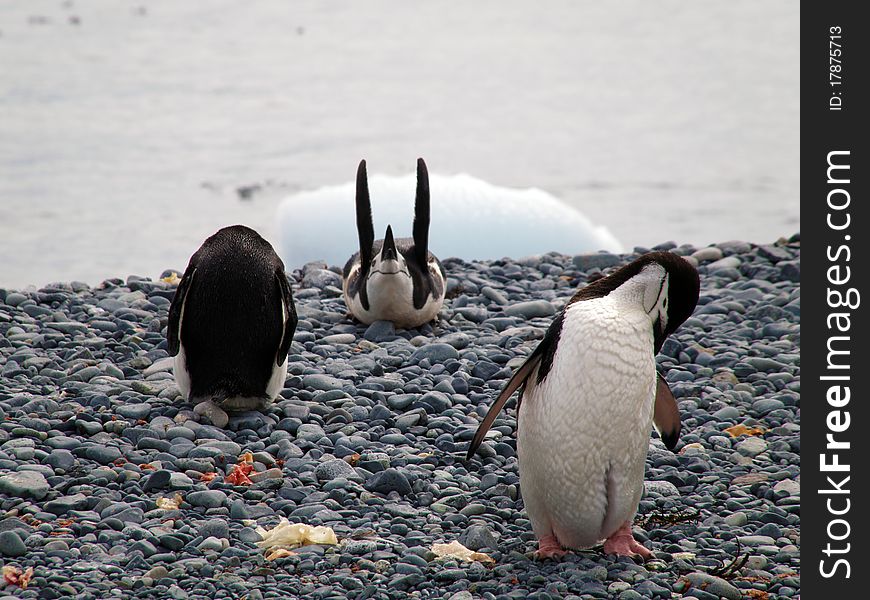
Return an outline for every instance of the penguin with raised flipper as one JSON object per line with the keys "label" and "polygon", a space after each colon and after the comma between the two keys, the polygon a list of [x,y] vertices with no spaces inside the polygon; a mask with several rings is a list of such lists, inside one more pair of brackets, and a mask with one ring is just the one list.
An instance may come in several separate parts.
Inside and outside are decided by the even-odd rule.
{"label": "penguin with raised flipper", "polygon": [[430,218],[430,200],[428,170],[422,158],[417,160],[417,184],[412,238],[395,238],[389,224],[384,239],[375,241],[365,160],[361,161],[358,168],[356,186],[356,223],[359,236],[360,250],[349,259],[343,270],[343,290],[346,304],[353,317],[367,325],[379,320],[392,321],[397,328],[415,328],[433,320],[442,307],[446,291],[444,270],[440,262],[428,249],[428,234]]}
{"label": "penguin with raised flipper", "polygon": [[223,228],[207,239],[191,258],[178,287],[170,307],[167,334],[170,354],[174,357],[174,375],[180,392],[195,403],[195,412],[207,416],[216,426],[223,427],[228,423],[227,410],[263,409],[281,392],[286,378],[288,353],[298,319],[283,263],[270,244],[251,228],[237,225]]}
{"label": "penguin with raised flipper", "polygon": [[651,428],[654,424],[667,448],[674,450],[681,430],[677,403],[665,380],[657,374],[655,357],[667,337],[692,314],[699,296],[699,277],[696,269],[679,255],[653,251],[579,290],[554,320],[544,338],[505,386],[478,428],[467,453],[470,460],[502,408],[516,389],[522,389],[518,400],[517,443],[522,496],[538,542],[538,558],[560,557],[569,549],[589,548],[604,539],[604,553],[649,558],[652,552],[634,539],[630,528],[643,490],[644,470]]}

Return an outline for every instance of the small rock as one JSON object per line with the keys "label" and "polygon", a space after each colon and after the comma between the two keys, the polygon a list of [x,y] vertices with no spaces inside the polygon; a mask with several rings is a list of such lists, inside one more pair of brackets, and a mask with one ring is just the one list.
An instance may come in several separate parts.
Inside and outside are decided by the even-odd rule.
{"label": "small rock", "polygon": [[227,500],[227,496],[223,491],[217,490],[207,490],[188,493],[184,500],[193,506],[208,508],[217,508],[224,505]]}
{"label": "small rock", "polygon": [[721,249],[714,246],[700,249],[690,255],[699,262],[714,261],[719,260],[724,257]]}
{"label": "small rock", "polygon": [[142,484],[142,490],[147,493],[157,489],[161,489],[169,486],[172,474],[169,470],[161,469],[154,472],[145,479]]}
{"label": "small rock", "polygon": [[414,352],[409,360],[410,364],[416,364],[424,359],[428,359],[431,364],[443,363],[451,359],[459,359],[459,352],[451,345],[444,343],[432,343],[421,347]]}
{"label": "small rock", "polygon": [[376,321],[369,325],[365,332],[363,337],[367,340],[376,343],[389,340],[395,337],[396,333],[394,323],[390,321]]}
{"label": "small rock", "polygon": [[206,538],[211,537],[222,539],[229,538],[229,525],[224,519],[210,519],[203,522],[199,525],[198,532],[199,535]]}
{"label": "small rock", "polygon": [[0,555],[7,557],[17,557],[24,556],[27,552],[27,547],[19,535],[14,531],[4,531],[0,533]]}
{"label": "small rock", "polygon": [[323,290],[330,286],[340,288],[342,284],[341,276],[328,270],[316,268],[307,270],[303,278],[302,283],[302,288],[315,288]]}
{"label": "small rock", "polygon": [[315,470],[315,475],[319,481],[330,481],[337,478],[355,479],[359,479],[359,476],[351,465],[340,459],[331,459],[319,464]]}
{"label": "small rock", "polygon": [[618,265],[622,262],[619,256],[608,253],[587,253],[574,256],[572,261],[574,266],[579,270],[584,272],[594,268],[605,269]]}
{"label": "small rock", "polygon": [[414,409],[420,408],[424,409],[426,413],[438,415],[442,413],[452,406],[451,398],[442,392],[432,391],[425,394],[413,402]]}
{"label": "small rock", "polygon": [[690,582],[691,587],[700,589],[714,595],[731,600],[740,600],[744,597],[738,588],[721,578],[706,573],[694,572],[683,576]]}
{"label": "small rock", "polygon": [[742,261],[736,256],[729,256],[713,262],[707,265],[708,272],[711,273],[721,269],[731,269],[739,267]]}
{"label": "small rock", "polygon": [[297,430],[296,437],[298,439],[314,442],[318,441],[326,435],[322,427],[321,427],[315,423],[306,423],[299,426]]}
{"label": "small rock", "polygon": [[667,497],[676,497],[680,495],[679,491],[675,485],[668,481],[644,481],[644,496],[655,494]]}
{"label": "small rock", "polygon": [[757,437],[750,437],[735,444],[735,450],[741,454],[748,457],[754,457],[760,454],[766,450],[768,445],[766,441]]}
{"label": "small rock", "polygon": [[800,496],[800,483],[794,480],[790,479],[786,479],[778,482],[773,488],[774,492],[784,492],[791,496]]}
{"label": "small rock", "polygon": [[40,500],[48,494],[50,487],[43,474],[35,471],[22,471],[0,476],[0,492],[5,493],[10,496],[21,498],[32,498]]}
{"label": "small rock", "polygon": [[503,309],[504,314],[511,316],[521,317],[525,319],[531,319],[537,317],[549,317],[555,315],[556,309],[551,303],[545,300],[533,300],[509,305]]}
{"label": "small rock", "polygon": [[364,486],[367,490],[383,494],[388,494],[394,491],[404,496],[412,493],[412,488],[406,476],[401,472],[393,468],[387,468],[385,470],[375,473],[365,482]]}
{"label": "small rock", "polygon": [[493,550],[497,549],[498,539],[488,526],[475,524],[468,527],[459,538],[459,542],[469,549],[477,551],[483,548],[488,548]]}

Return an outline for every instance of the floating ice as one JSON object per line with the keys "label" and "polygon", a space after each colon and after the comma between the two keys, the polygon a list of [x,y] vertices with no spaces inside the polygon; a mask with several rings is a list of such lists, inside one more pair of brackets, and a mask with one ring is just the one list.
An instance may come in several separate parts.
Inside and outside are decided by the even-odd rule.
{"label": "floating ice", "polygon": [[[569,254],[602,250],[621,252],[621,245],[606,227],[594,225],[584,214],[566,205],[549,193],[535,188],[521,190],[495,186],[465,174],[446,176],[430,174],[431,209],[430,250],[440,258],[457,257],[468,260],[527,256],[554,251]],[[330,265],[342,266],[358,248],[354,202],[355,184],[325,187],[292,195],[283,201],[277,211],[279,252],[288,268],[296,268],[314,260],[324,260]],[[398,237],[411,237],[416,178],[411,175],[396,177],[376,175],[368,177],[376,238],[382,238],[389,223]]]}

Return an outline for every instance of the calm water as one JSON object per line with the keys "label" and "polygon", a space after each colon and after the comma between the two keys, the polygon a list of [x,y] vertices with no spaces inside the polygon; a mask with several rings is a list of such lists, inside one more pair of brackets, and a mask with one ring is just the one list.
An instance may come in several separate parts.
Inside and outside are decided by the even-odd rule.
{"label": "calm water", "polygon": [[[180,268],[205,237],[226,223],[247,223],[277,241],[275,209],[287,193],[350,181],[359,158],[367,157],[371,172],[405,174],[422,155],[435,173],[467,173],[501,186],[543,188],[610,229],[626,248],[669,240],[701,244],[734,238],[766,243],[799,230],[799,4],[792,1],[530,2],[416,3],[397,1],[372,3],[323,1],[185,2],[21,0],[0,3],[0,285],[13,287],[76,279],[91,283],[132,273],[155,276],[168,267]],[[260,185],[248,201],[239,198],[238,187]]]}

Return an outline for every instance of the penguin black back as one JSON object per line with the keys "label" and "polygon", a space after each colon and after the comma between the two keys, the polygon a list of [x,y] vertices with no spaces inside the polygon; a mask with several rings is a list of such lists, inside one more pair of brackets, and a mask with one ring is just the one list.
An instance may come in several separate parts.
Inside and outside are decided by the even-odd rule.
{"label": "penguin black back", "polygon": [[233,397],[267,398],[266,387],[277,366],[284,364],[297,322],[297,317],[283,263],[270,244],[250,228],[238,225],[222,229],[207,239],[190,260],[172,302],[169,315],[168,338],[170,354],[175,356],[183,350],[190,386],[189,397],[221,400]]}

